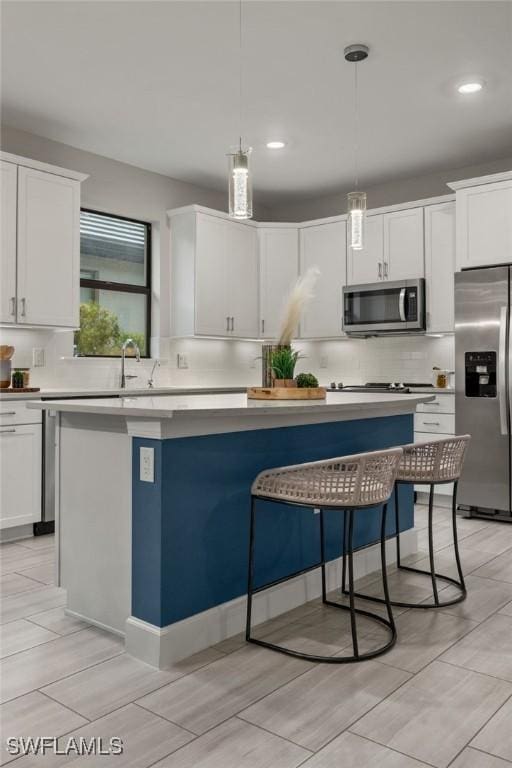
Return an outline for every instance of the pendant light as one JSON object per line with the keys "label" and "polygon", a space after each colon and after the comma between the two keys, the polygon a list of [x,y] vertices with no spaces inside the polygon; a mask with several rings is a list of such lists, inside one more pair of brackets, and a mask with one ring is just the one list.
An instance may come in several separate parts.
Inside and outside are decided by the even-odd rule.
{"label": "pendant light", "polygon": [[359,176],[358,160],[359,144],[359,114],[358,91],[358,63],[366,59],[369,54],[369,48],[362,44],[355,44],[345,47],[344,52],[345,60],[354,64],[354,163],[355,191],[348,193],[347,198],[347,210],[349,218],[349,243],[352,250],[362,250],[364,246],[364,222],[366,210],[367,197],[366,193],[358,190]]}
{"label": "pendant light", "polygon": [[251,147],[244,149],[242,143],[242,39],[242,0],[239,0],[239,131],[240,135],[238,146],[228,156],[229,188],[229,217],[239,220],[252,218],[252,178],[250,168],[250,161]]}

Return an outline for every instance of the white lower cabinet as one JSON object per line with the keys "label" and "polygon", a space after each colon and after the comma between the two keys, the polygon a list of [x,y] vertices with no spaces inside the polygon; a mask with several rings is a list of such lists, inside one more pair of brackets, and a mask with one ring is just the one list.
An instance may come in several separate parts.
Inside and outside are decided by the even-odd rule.
{"label": "white lower cabinet", "polygon": [[5,419],[0,427],[0,475],[1,479],[0,500],[0,529],[28,524],[41,520],[41,505],[42,489],[41,485],[42,441],[42,424],[15,424],[4,427]]}
{"label": "white lower cabinet", "polygon": [[[437,394],[434,401],[419,405],[414,418],[414,442],[428,442],[455,436],[455,394]],[[453,492],[453,483],[436,485],[433,492],[437,495],[451,496]],[[429,485],[415,485],[415,491],[428,494],[431,490]]]}
{"label": "white lower cabinet", "polygon": [[301,320],[300,331],[300,338],[322,338],[343,336],[343,298],[342,294],[346,276],[346,221],[340,221],[304,227],[300,230],[300,273],[304,274],[308,268],[317,267],[320,273],[316,286],[314,299],[309,304]]}

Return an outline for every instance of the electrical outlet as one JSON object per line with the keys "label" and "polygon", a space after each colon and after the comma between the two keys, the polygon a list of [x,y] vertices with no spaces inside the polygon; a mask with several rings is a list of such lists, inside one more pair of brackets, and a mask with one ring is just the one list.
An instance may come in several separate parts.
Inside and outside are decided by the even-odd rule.
{"label": "electrical outlet", "polygon": [[154,483],[154,449],[150,447],[140,447],[140,480],[145,482]]}
{"label": "electrical outlet", "polygon": [[32,363],[33,367],[45,367],[45,348],[32,348]]}
{"label": "electrical outlet", "polygon": [[177,367],[180,369],[188,369],[188,360],[186,355],[177,353]]}
{"label": "electrical outlet", "polygon": [[326,369],[328,366],[328,356],[326,355],[320,357],[320,368],[322,369]]}

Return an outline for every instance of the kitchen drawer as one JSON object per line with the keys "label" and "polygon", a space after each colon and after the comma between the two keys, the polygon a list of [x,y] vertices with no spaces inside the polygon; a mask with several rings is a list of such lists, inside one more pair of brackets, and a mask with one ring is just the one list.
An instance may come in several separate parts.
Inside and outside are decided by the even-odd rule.
{"label": "kitchen drawer", "polygon": [[42,412],[37,410],[27,408],[27,401],[21,402],[15,402],[11,400],[4,402],[0,402],[0,428],[11,425],[32,424],[42,423]]}
{"label": "kitchen drawer", "polygon": [[441,394],[436,396],[435,399],[431,402],[419,404],[417,407],[417,413],[444,413],[455,414],[455,394]]}
{"label": "kitchen drawer", "polygon": [[415,432],[451,435],[455,435],[455,415],[446,413],[416,413],[414,417],[414,428]]}

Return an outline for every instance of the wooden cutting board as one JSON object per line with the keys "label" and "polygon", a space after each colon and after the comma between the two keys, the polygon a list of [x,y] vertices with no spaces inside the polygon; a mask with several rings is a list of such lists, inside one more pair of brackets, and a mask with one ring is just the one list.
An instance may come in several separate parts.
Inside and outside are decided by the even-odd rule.
{"label": "wooden cutting board", "polygon": [[298,388],[275,387],[271,388],[255,387],[250,387],[247,391],[247,395],[248,399],[270,400],[317,400],[326,398],[326,389],[323,387],[307,388]]}
{"label": "wooden cutting board", "polygon": [[25,393],[32,393],[41,391],[39,387],[15,388],[10,387],[8,388],[0,388],[0,394],[7,394],[12,395],[10,394]]}

